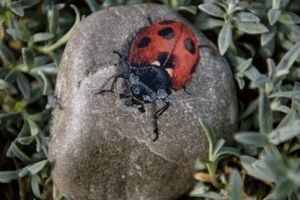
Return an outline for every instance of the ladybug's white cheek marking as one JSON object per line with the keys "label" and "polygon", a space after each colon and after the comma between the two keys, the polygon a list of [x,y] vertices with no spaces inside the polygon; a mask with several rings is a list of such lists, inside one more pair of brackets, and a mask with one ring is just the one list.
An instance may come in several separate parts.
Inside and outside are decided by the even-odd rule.
{"label": "ladybug's white cheek marking", "polygon": [[151,65],[160,66],[160,62],[158,61],[153,61],[151,64]]}
{"label": "ladybug's white cheek marking", "polygon": [[167,71],[170,77],[172,77],[172,70],[169,68],[164,69]]}

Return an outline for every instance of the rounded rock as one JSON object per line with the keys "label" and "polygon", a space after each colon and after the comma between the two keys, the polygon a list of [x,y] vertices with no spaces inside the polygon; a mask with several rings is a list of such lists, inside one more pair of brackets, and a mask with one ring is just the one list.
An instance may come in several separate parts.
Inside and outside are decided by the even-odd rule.
{"label": "rounded rock", "polygon": [[[200,156],[206,156],[208,152],[208,142],[204,132],[198,121],[200,117],[211,126],[217,138],[224,138],[231,142],[232,134],[237,128],[237,103],[235,89],[230,68],[225,60],[210,41],[174,11],[162,5],[148,4],[121,6],[104,9],[85,18],[74,31],[67,45],[61,62],[56,85],[56,96],[60,103],[54,106],[51,132],[52,136],[49,146],[49,159],[52,164],[52,175],[54,182],[61,193],[69,199],[97,199],[113,200],[117,199],[138,200],[165,200],[176,199],[190,190],[196,182],[193,178],[195,159]],[[145,27],[149,25],[148,16],[155,22],[162,20],[176,20],[184,23],[193,30],[200,45],[200,61],[191,81],[187,85],[187,90],[190,94],[182,90],[174,92],[170,95],[171,106],[158,118],[158,125],[160,133],[158,140],[153,142],[155,136],[153,132],[154,124],[153,117],[156,110],[164,105],[159,101],[153,104],[148,104],[144,113],[135,106],[118,100],[118,94],[129,92],[128,84],[124,81],[118,81],[115,93],[103,95],[94,95],[102,89],[109,89],[114,76],[128,70],[120,58],[112,51],[117,51],[124,55],[128,55],[131,43],[136,35]]]}

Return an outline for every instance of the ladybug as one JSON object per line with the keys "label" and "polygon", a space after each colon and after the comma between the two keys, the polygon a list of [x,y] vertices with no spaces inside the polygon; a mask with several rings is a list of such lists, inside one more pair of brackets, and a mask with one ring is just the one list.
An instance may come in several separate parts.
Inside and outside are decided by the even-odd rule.
{"label": "ladybug", "polygon": [[121,78],[129,81],[131,95],[120,94],[120,99],[131,99],[134,104],[141,105],[140,111],[145,112],[145,104],[149,103],[153,103],[160,99],[166,104],[157,111],[154,116],[155,127],[153,131],[156,135],[153,141],[157,140],[159,135],[157,121],[158,117],[170,107],[169,95],[174,91],[185,89],[185,85],[190,81],[196,69],[199,59],[199,46],[196,37],[191,29],[179,21],[167,20],[159,21],[152,24],[150,19],[149,21],[151,25],[144,28],[133,40],[130,49],[128,58],[124,58],[119,52],[115,51],[120,57],[122,59],[127,60],[129,67],[129,71],[115,76],[110,90],[102,90],[96,94],[104,95],[108,92],[114,93],[114,89],[118,79]]}

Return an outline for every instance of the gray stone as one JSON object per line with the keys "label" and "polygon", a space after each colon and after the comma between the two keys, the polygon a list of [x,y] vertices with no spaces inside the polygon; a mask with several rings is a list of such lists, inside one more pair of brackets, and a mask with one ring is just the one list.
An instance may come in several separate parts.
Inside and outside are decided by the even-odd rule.
{"label": "gray stone", "polygon": [[[49,147],[49,158],[53,166],[52,175],[58,190],[69,199],[140,200],[168,200],[175,199],[189,191],[195,183],[193,176],[195,159],[200,156],[206,156],[208,151],[208,143],[203,130],[198,121],[201,116],[213,129],[217,138],[223,138],[230,141],[237,124],[237,103],[234,85],[230,69],[224,58],[219,55],[217,50],[209,40],[176,13],[165,6],[150,4],[139,5],[116,7],[102,10],[87,17],[78,25],[67,45],[60,66],[56,87],[56,95],[59,100],[54,108],[53,115],[52,136]],[[141,29],[149,24],[147,18],[149,14],[153,21],[170,19],[184,22],[194,31],[201,45],[209,45],[209,48],[200,48],[200,53],[201,60],[192,80],[186,86],[191,95],[184,91],[180,90],[171,94],[171,107],[157,119],[160,135],[157,141],[153,142],[155,136],[153,132],[153,116],[156,110],[164,104],[158,100],[156,104],[148,104],[146,113],[141,113],[136,106],[131,106],[125,103],[116,102],[119,93],[124,93],[128,88],[124,81],[118,81],[116,93],[104,95],[95,95],[101,88],[110,89],[112,77],[126,70],[118,64],[120,60],[118,55],[112,53],[114,49],[126,55],[132,40]]]}

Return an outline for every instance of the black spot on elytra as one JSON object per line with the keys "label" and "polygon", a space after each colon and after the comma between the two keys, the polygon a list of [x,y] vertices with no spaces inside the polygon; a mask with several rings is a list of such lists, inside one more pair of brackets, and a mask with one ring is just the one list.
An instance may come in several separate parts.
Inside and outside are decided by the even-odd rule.
{"label": "black spot on elytra", "polygon": [[150,42],[151,44],[151,38],[150,38],[147,36],[143,37],[139,42],[138,41],[137,48],[143,48],[149,45]]}
{"label": "black spot on elytra", "polygon": [[173,68],[175,66],[176,58],[175,56],[171,54],[171,55],[167,52],[160,52],[158,55],[158,60],[162,67],[167,68]]}
{"label": "black spot on elytra", "polygon": [[171,27],[167,27],[165,28],[164,28],[158,31],[158,35],[164,38],[169,40],[170,39],[174,38],[175,36],[175,32]]}
{"label": "black spot on elytra", "polygon": [[187,51],[188,51],[192,54],[195,54],[196,51],[194,42],[189,38],[184,41],[184,45]]}
{"label": "black spot on elytra", "polygon": [[166,20],[158,22],[159,25],[163,25],[170,24],[174,23],[176,21],[170,20]]}

